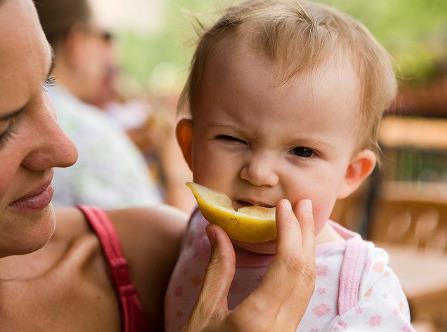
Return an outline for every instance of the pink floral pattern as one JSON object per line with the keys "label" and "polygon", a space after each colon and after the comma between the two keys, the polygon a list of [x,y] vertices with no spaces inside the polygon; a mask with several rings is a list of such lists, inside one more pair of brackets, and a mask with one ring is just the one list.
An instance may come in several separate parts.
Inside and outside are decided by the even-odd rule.
{"label": "pink floral pattern", "polygon": [[350,325],[346,322],[342,320],[339,320],[337,324],[339,324],[337,325],[343,329],[347,329],[349,326]]}
{"label": "pink floral pattern", "polygon": [[371,327],[375,327],[380,326],[382,321],[382,317],[379,315],[376,315],[372,316],[369,320],[369,324]]}
{"label": "pink floral pattern", "polygon": [[374,271],[378,273],[382,273],[384,269],[384,263],[380,261],[374,264]]}
{"label": "pink floral pattern", "polygon": [[325,294],[326,292],[326,288],[322,287],[320,287],[317,289],[317,293],[321,295]]}
{"label": "pink floral pattern", "polygon": [[313,314],[319,317],[323,316],[329,313],[330,311],[330,307],[326,304],[321,304],[317,306],[312,310]]}
{"label": "pink floral pattern", "polygon": [[329,269],[328,266],[324,265],[320,265],[318,266],[317,267],[317,276],[320,277],[326,277],[328,274]]}

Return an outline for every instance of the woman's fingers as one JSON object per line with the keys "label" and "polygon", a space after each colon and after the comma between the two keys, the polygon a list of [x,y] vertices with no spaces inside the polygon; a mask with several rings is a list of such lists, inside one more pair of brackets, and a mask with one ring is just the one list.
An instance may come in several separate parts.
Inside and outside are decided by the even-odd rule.
{"label": "woman's fingers", "polygon": [[313,213],[312,202],[306,199],[307,200],[302,200],[296,204],[294,208],[294,212],[298,219],[299,220],[302,237],[302,245],[304,254],[311,254],[313,259],[315,255],[315,225],[313,217]]}
{"label": "woman's fingers", "polygon": [[[299,203],[293,211],[290,204],[287,200],[283,200],[278,203],[276,216],[278,236],[277,255],[265,274],[260,285],[242,304],[249,307],[249,311],[255,311],[268,319],[276,316],[276,322],[271,322],[276,327],[280,326],[286,331],[297,326],[306,309],[314,288],[315,272],[315,242],[314,225],[311,202],[306,200]],[[296,317],[295,321],[289,318]]]}
{"label": "woman's fingers", "polygon": [[235,254],[230,240],[223,230],[214,225],[209,225],[207,229],[208,236],[213,246],[212,252],[201,293],[185,331],[244,331],[248,330],[267,331],[295,331],[305,312],[313,292],[315,279],[315,238],[312,205],[310,201],[302,201],[293,208],[287,200],[283,200],[278,203],[276,216],[278,235],[278,244],[277,255],[264,276],[259,287],[232,311],[228,311],[227,297],[235,271]]}
{"label": "woman's fingers", "polygon": [[277,244],[277,255],[285,254],[291,251],[296,251],[300,252],[302,245],[302,234],[301,230],[300,225],[289,201],[284,199],[278,203],[277,208],[276,220],[278,237]]}
{"label": "woman's fingers", "polygon": [[[288,200],[281,200],[277,206],[277,214],[276,218],[278,235],[277,254],[274,260],[264,276],[261,285],[267,284],[266,288],[270,289],[276,294],[285,299],[289,297],[291,288],[294,284],[294,280],[298,274],[302,271],[303,255],[303,241],[309,241],[303,238],[303,234],[300,223]],[[306,236],[310,232],[306,228]],[[284,281],[290,281],[285,286]],[[309,213],[312,219],[312,212]]]}
{"label": "woman's fingers", "polygon": [[[301,269],[296,278],[296,282],[289,296],[283,304],[278,314],[278,320],[287,324],[294,312],[296,319],[295,325],[291,325],[296,329],[297,324],[301,321],[314,290],[316,270],[315,261],[315,229],[312,211],[312,203],[308,200],[303,200],[294,206],[294,211],[299,221],[301,228],[302,238]],[[283,330],[289,330],[290,328],[285,329]]]}
{"label": "woman's fingers", "polygon": [[204,280],[203,286],[189,322],[188,326],[194,326],[196,331],[201,330],[199,326],[203,327],[212,325],[209,321],[220,315],[224,317],[228,311],[227,297],[235,272],[235,253],[231,242],[226,233],[219,227],[215,225],[209,225],[207,228],[207,234],[212,246],[212,250],[210,259]]}

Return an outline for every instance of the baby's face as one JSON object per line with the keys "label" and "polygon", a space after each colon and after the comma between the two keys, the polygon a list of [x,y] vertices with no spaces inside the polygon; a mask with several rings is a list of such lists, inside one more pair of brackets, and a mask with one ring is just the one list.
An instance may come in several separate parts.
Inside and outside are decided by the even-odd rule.
{"label": "baby's face", "polygon": [[323,226],[331,214],[336,199],[349,195],[358,185],[352,180],[353,166],[352,162],[358,145],[360,113],[358,100],[359,88],[357,78],[349,64],[331,61],[308,73],[301,74],[281,86],[278,82],[272,63],[242,45],[210,58],[205,71],[201,88],[195,99],[190,162],[195,182],[225,193],[231,198],[235,207],[250,205],[273,207],[283,197],[294,203],[306,198],[312,200],[317,231]]}

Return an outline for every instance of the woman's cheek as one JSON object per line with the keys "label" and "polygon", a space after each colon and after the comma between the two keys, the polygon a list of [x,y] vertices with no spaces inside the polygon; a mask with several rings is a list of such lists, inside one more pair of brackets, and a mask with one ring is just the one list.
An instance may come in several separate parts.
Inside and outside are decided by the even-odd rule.
{"label": "woman's cheek", "polygon": [[[9,200],[13,198],[7,196],[12,196],[11,190],[11,186],[13,178],[13,172],[7,168],[1,168],[0,164],[0,169],[2,169],[2,172],[0,172],[0,205],[2,206],[7,203],[8,199]],[[7,158],[3,159],[7,161]]]}

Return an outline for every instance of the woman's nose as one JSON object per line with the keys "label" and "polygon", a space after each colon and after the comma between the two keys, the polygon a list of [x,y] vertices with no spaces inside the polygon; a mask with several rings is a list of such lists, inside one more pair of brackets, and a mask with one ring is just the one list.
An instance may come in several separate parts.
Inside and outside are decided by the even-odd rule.
{"label": "woman's nose", "polygon": [[272,158],[264,154],[253,154],[241,170],[240,176],[243,180],[247,181],[255,186],[267,186],[269,187],[274,186],[278,183],[279,179],[274,167]]}
{"label": "woman's nose", "polygon": [[43,109],[37,114],[33,123],[33,130],[34,134],[30,137],[34,140],[30,144],[32,148],[22,162],[22,166],[35,171],[43,171],[55,167],[68,167],[72,165],[76,162],[78,156],[76,148],[59,126],[51,107],[46,101]]}

